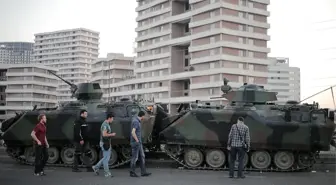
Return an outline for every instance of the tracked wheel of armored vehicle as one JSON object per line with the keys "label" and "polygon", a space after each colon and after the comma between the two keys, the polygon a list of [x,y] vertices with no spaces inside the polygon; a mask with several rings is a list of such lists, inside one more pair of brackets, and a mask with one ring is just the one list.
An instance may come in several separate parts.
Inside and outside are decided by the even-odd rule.
{"label": "tracked wheel of armored vehicle", "polygon": [[249,127],[249,131],[251,139],[251,147],[249,152],[245,154],[244,165],[246,170],[267,171],[277,171],[281,172],[292,171],[297,171],[311,168],[314,164],[319,151],[324,151],[329,150],[330,143],[335,126],[332,120],[327,118],[324,109],[310,109],[306,106],[292,107],[285,109],[279,109],[276,105],[268,102],[277,100],[275,92],[268,92],[261,86],[250,84],[246,84],[234,91],[226,83],[226,87],[221,87],[224,92],[223,97],[229,100],[230,104],[223,109],[195,109],[184,112],[170,119],[170,125],[160,133],[161,142],[165,144],[165,152],[174,160],[186,169],[205,170],[228,170],[230,157],[227,148],[228,136],[232,125],[236,123],[237,118],[241,116],[245,118],[245,124]]}

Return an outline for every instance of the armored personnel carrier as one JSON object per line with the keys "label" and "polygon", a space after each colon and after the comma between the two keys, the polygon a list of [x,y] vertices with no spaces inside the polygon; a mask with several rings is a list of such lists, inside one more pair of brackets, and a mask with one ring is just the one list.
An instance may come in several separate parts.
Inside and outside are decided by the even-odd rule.
{"label": "armored personnel carrier", "polygon": [[254,84],[245,84],[237,89],[233,89],[228,85],[228,81],[224,78],[224,84],[221,88],[223,92],[222,98],[226,98],[230,103],[222,109],[209,109],[197,108],[182,112],[175,116],[163,119],[171,121],[168,125],[159,135],[161,144],[165,144],[164,149],[167,155],[184,167],[188,169],[207,170],[224,170],[228,168],[229,155],[227,149],[228,136],[232,125],[237,122],[238,117],[244,117],[245,123],[249,128],[251,140],[251,146],[250,151],[245,156],[244,163],[246,170],[279,171],[296,171],[312,167],[319,151],[329,150],[331,140],[335,125],[332,120],[327,117],[323,109],[293,109],[293,107],[279,108],[276,104],[271,102],[277,101],[276,92],[270,92],[265,90],[263,86],[259,86]]}
{"label": "armored personnel carrier", "polygon": [[153,128],[154,118],[153,114],[140,104],[123,98],[120,102],[107,103],[101,100],[103,93],[98,83],[82,83],[78,85],[73,84],[63,79],[50,71],[48,71],[70,85],[72,94],[77,100],[67,103],[63,106],[48,109],[44,108],[38,109],[35,105],[32,111],[17,113],[15,117],[9,119],[4,122],[1,129],[3,132],[2,137],[6,146],[8,155],[21,163],[30,165],[34,164],[34,159],[33,142],[30,134],[37,122],[37,116],[43,112],[47,118],[47,137],[50,144],[48,166],[63,166],[65,167],[73,165],[74,155],[74,148],[72,143],[73,139],[73,127],[75,119],[79,117],[79,112],[84,109],[88,111],[88,115],[87,120],[91,134],[90,136],[91,154],[91,164],[95,163],[99,158],[100,151],[99,144],[101,123],[104,121],[108,112],[114,112],[115,116],[114,120],[111,125],[111,129],[117,133],[112,142],[113,148],[109,165],[112,168],[128,163],[130,160],[130,148],[129,143],[131,118],[141,110],[147,113],[143,122],[142,130],[144,144],[148,141]]}

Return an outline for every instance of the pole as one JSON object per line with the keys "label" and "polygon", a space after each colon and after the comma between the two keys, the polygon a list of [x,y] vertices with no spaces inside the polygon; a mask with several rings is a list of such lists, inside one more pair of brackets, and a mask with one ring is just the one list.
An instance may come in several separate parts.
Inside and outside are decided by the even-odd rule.
{"label": "pole", "polygon": [[333,98],[334,109],[336,109],[335,99],[334,98],[333,87],[331,87],[332,98]]}
{"label": "pole", "polygon": [[108,70],[109,76],[109,82],[108,80],[109,86],[109,92],[108,90],[109,93],[108,98],[108,102],[111,102],[110,98],[111,92],[111,62],[109,61],[108,60],[109,64],[109,72]]}

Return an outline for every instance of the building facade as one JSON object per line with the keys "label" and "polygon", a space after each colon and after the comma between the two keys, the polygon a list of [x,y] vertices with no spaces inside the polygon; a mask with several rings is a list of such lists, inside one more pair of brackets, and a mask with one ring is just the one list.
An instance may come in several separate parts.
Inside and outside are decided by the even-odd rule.
{"label": "building facade", "polygon": [[[79,28],[75,29],[61,30],[58,31],[35,34],[34,57],[34,63],[43,64],[58,69],[57,75],[72,83],[76,84],[90,81],[89,80],[91,75],[90,69],[93,62],[98,58],[99,52],[99,32],[98,32],[83,28]],[[69,85],[60,80],[58,81],[59,85],[57,89],[59,95],[57,99],[61,102],[65,102],[75,100],[71,96]]]}
{"label": "building facade", "polygon": [[291,100],[300,101],[300,95],[301,97],[300,90],[301,92],[300,77],[300,68],[296,67],[290,67],[289,64],[289,59],[287,58],[270,58],[270,64],[268,68],[269,70],[268,82],[267,89],[273,91],[278,92],[277,96],[278,100],[278,103],[284,103],[287,101]]}
{"label": "building facade", "polygon": [[29,63],[32,61],[33,57],[33,53],[34,43],[26,42],[0,42],[0,63],[13,64],[18,64]]}
{"label": "building facade", "polygon": [[54,68],[41,65],[31,64],[0,64],[0,121],[14,115],[16,111],[17,112],[29,110],[32,110],[33,106],[37,105],[38,108],[47,107],[55,107],[57,104],[57,94],[56,90],[57,86],[57,78],[49,73],[48,70],[50,70],[55,73],[57,72]]}
{"label": "building facade", "polygon": [[[134,57],[127,57],[122,54],[118,53],[108,53],[106,58],[100,58],[93,63],[91,70],[92,75],[91,80],[92,82],[99,83],[104,93],[103,100],[108,101],[114,101],[118,98],[112,94],[118,91],[122,90],[118,89],[123,87],[111,87],[111,83],[112,84],[127,80],[134,78],[134,73],[133,75],[134,67]],[[135,89],[135,85],[132,85],[133,89]],[[121,89],[126,91],[131,89]]]}
{"label": "building facade", "polygon": [[[116,96],[134,95],[139,99],[150,99],[154,98],[156,102],[168,103],[171,110],[175,110],[178,104],[182,102],[189,102],[197,100],[205,100],[209,101],[211,96],[217,96],[221,94],[220,87],[223,83],[223,77],[227,78],[233,87],[241,86],[245,82],[263,85],[267,83],[268,71],[267,67],[269,62],[267,56],[270,50],[267,46],[267,42],[271,38],[266,34],[270,26],[267,22],[268,13],[267,8],[270,0],[256,0],[252,1],[242,0],[181,0],[177,1],[163,0],[139,0],[137,9],[138,15],[136,19],[138,23],[136,30],[138,34],[136,39],[137,43],[135,65],[135,80],[113,84],[116,87],[123,86],[129,90],[134,83],[136,89],[129,91],[112,93]],[[218,104],[226,102],[216,100]]]}

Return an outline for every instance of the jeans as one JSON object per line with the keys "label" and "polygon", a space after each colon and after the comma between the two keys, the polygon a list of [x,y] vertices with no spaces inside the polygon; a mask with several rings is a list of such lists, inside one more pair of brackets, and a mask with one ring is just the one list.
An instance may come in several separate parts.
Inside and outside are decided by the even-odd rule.
{"label": "jeans", "polygon": [[140,143],[131,143],[132,151],[132,157],[130,166],[131,170],[131,173],[135,173],[135,169],[136,163],[138,159],[140,153],[140,162],[141,174],[145,174],[146,173],[145,166],[145,156],[142,144]]}
{"label": "jeans", "polygon": [[48,152],[46,146],[40,145],[36,145],[35,148],[35,168],[34,172],[37,173],[39,173],[43,171],[45,165],[48,160],[49,157]]}
{"label": "jeans", "polygon": [[231,147],[230,154],[230,169],[229,174],[230,176],[234,176],[235,160],[238,153],[238,163],[239,161],[238,170],[238,177],[240,177],[244,174],[242,174],[244,162],[245,151],[244,150],[242,147]]}
{"label": "jeans", "polygon": [[92,167],[98,171],[102,164],[103,165],[105,173],[106,174],[110,174],[109,170],[109,166],[108,163],[110,159],[111,155],[111,148],[110,148],[107,150],[106,151],[103,147],[103,143],[101,141],[100,143],[100,147],[103,153],[103,158],[94,166]]}
{"label": "jeans", "polygon": [[78,169],[78,165],[80,160],[80,156],[82,156],[83,160],[83,162],[89,170],[91,166],[90,161],[89,155],[91,151],[89,149],[89,143],[86,141],[85,140],[83,145],[80,145],[82,144],[76,142],[74,143],[75,147],[74,162],[73,170],[74,169]]}

